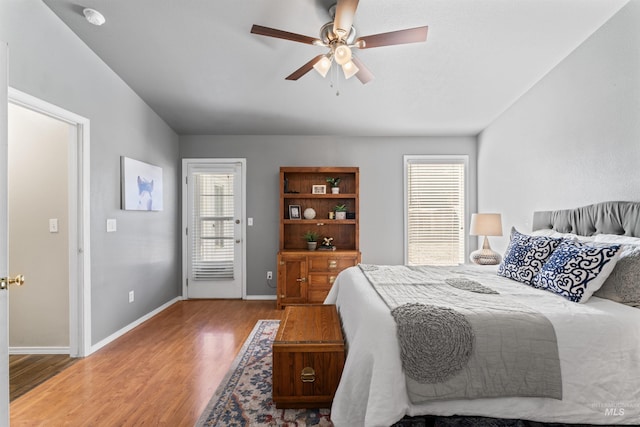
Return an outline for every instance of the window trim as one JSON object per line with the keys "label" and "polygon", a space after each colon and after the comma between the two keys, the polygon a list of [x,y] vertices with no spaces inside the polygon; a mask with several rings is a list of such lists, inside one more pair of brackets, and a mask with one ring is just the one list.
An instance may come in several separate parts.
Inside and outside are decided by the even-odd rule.
{"label": "window trim", "polygon": [[409,203],[408,196],[408,167],[410,163],[456,163],[464,165],[464,215],[463,224],[464,236],[463,240],[464,250],[464,263],[469,257],[468,230],[468,226],[470,215],[470,206],[469,204],[470,194],[469,182],[470,184],[469,169],[469,155],[403,155],[403,226],[404,252],[403,261],[405,265],[408,265],[408,247],[409,243],[408,228]]}

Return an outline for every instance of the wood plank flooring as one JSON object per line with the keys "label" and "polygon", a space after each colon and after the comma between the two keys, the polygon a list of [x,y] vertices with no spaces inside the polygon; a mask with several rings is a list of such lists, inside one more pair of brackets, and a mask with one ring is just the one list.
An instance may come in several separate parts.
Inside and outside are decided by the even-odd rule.
{"label": "wood plank flooring", "polygon": [[276,310],[276,301],[204,300],[191,300],[177,303],[87,358],[81,359],[72,366],[12,402],[10,406],[11,426],[193,426],[204,409],[258,319],[281,319],[284,311]]}
{"label": "wood plank flooring", "polygon": [[10,355],[9,360],[10,388],[10,401],[12,401],[54,376],[75,363],[78,359],[65,355],[56,354],[36,355],[27,354],[25,355]]}

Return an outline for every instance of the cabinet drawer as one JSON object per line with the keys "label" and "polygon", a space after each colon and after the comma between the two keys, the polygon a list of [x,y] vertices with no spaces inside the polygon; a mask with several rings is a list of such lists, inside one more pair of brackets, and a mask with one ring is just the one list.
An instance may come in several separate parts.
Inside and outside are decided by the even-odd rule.
{"label": "cabinet drawer", "polygon": [[308,301],[310,303],[316,303],[320,304],[324,302],[335,280],[337,272],[334,274],[319,273],[313,274],[309,274],[309,279],[307,295]]}
{"label": "cabinet drawer", "polygon": [[313,257],[309,256],[308,263],[309,272],[333,272],[331,271],[339,272],[346,268],[357,265],[357,257],[353,256],[343,257],[338,256],[332,257]]}
{"label": "cabinet drawer", "polygon": [[312,288],[320,288],[320,287],[328,289],[332,286],[337,276],[338,271],[334,274],[325,274],[327,273],[319,274],[309,274],[309,287]]}

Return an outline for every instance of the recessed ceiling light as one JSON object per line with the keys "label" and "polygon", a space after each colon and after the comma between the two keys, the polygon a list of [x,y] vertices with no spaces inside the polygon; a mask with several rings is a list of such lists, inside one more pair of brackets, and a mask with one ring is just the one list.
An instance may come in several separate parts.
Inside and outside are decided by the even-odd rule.
{"label": "recessed ceiling light", "polygon": [[84,8],[83,13],[88,22],[89,22],[94,25],[99,26],[103,25],[106,21],[105,17],[99,12],[97,10],[90,8]]}

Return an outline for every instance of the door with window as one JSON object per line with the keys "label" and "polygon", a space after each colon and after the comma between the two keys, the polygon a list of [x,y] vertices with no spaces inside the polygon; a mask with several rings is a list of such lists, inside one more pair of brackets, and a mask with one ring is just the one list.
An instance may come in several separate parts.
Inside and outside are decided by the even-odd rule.
{"label": "door with window", "polygon": [[466,199],[468,156],[404,156],[405,180],[405,265],[453,265],[464,264],[466,257],[465,235]]}
{"label": "door with window", "polygon": [[184,295],[188,298],[242,298],[245,292],[244,278],[245,264],[244,189],[245,163],[244,159],[218,160],[207,160],[185,159],[183,163],[184,185],[183,193],[184,255]]}

